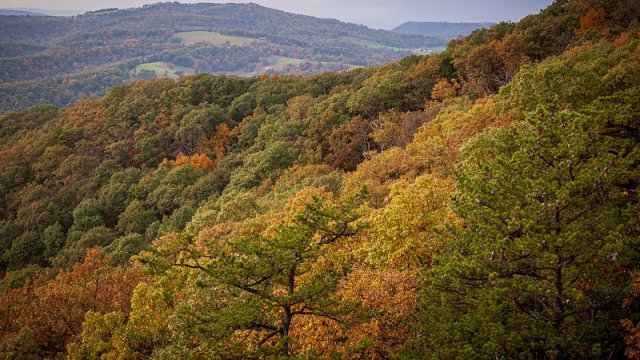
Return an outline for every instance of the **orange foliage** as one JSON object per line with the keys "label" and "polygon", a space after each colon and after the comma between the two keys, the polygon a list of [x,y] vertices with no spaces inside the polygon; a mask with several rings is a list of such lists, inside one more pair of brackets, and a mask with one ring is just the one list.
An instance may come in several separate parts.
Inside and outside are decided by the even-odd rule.
{"label": "orange foliage", "polygon": [[489,43],[495,50],[498,62],[496,72],[496,76],[501,86],[507,84],[519,70],[521,66],[529,60],[526,49],[527,45],[519,36],[514,33],[512,33],[499,40],[494,40]]}
{"label": "orange foliage", "polygon": [[88,310],[99,313],[118,312],[127,314],[130,310],[130,300],[134,287],[144,279],[139,268],[115,268],[109,257],[98,248],[88,250],[84,262],[76,264],[73,269],[63,270],[52,279],[50,273],[46,271],[36,275],[34,279],[18,289],[5,289],[0,300],[0,316],[3,320],[0,324],[0,341],[5,344],[15,344],[17,353],[32,356],[36,350],[40,356],[55,357],[66,351],[66,345],[80,335],[85,314]]}
{"label": "orange foliage", "polygon": [[216,157],[216,161],[221,160],[224,156],[226,147],[230,145],[232,136],[231,132],[229,128],[226,124],[219,124],[216,129],[216,132],[211,138],[204,141],[203,142],[200,147],[202,152],[207,152],[212,150]]}
{"label": "orange foliage", "polygon": [[575,31],[576,34],[579,35],[588,30],[594,29],[595,30],[601,29],[605,27],[605,13],[604,9],[600,8],[591,8],[585,15],[580,18],[580,28]]}
{"label": "orange foliage", "polygon": [[[625,344],[628,346],[626,350],[626,354],[629,359],[636,360],[640,360],[640,323],[635,323],[630,320],[626,319],[621,322],[623,326],[628,332],[624,339]],[[637,298],[640,293],[640,271],[637,271],[633,283],[633,297]],[[622,304],[626,307],[629,306],[633,299],[628,299]]]}
{"label": "orange foliage", "polygon": [[173,167],[179,167],[184,165],[189,164],[194,168],[208,172],[215,168],[215,162],[209,158],[206,154],[196,154],[189,156],[180,153],[174,162]]}
{"label": "orange foliage", "polygon": [[622,32],[619,37],[614,40],[614,45],[618,48],[623,46],[629,43],[630,41],[630,36],[628,32]]}
{"label": "orange foliage", "polygon": [[[381,270],[358,266],[340,286],[339,294],[342,298],[359,302],[361,311],[358,311],[349,318],[345,317],[338,322],[312,316],[300,317],[295,322],[291,334],[299,351],[322,351],[322,355],[328,357],[334,352],[351,355],[355,358],[380,359],[390,358],[407,341],[411,339],[409,328],[411,315],[416,311],[416,279],[415,272],[406,270],[402,271],[390,269]],[[369,314],[364,323],[358,315],[363,313]]]}
{"label": "orange foliage", "polygon": [[456,84],[451,84],[448,80],[441,78],[437,82],[433,88],[431,96],[433,100],[439,101],[443,101],[452,98],[456,96],[457,88]]}

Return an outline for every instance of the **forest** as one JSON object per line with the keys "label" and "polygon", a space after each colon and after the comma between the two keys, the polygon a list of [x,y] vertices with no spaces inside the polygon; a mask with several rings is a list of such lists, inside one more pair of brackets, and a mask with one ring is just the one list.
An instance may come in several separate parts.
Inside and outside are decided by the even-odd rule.
{"label": "forest", "polygon": [[[80,99],[101,97],[111,88],[139,79],[148,79],[149,75],[164,77],[164,71],[141,75],[137,70],[140,65],[157,62],[164,62],[187,68],[193,73],[232,73],[248,76],[276,72],[282,74],[310,74],[384,64],[416,52],[445,47],[445,40],[417,35],[400,34],[337,21],[287,13],[253,4],[184,4],[167,2],[129,9],[106,9],[72,17],[30,16],[0,16],[0,114],[37,105],[52,104],[56,106],[66,106]],[[194,41],[190,38],[194,32],[209,34]],[[290,66],[272,69],[279,61],[288,61]]]}
{"label": "forest", "polygon": [[547,8],[516,23],[500,23],[450,42],[442,53],[409,56],[384,65],[311,75],[266,74],[253,77],[208,74],[136,81],[113,88],[103,98],[83,100],[62,108],[44,105],[0,116],[0,358],[13,359],[578,359],[640,359],[640,8],[635,0],[557,0]]}

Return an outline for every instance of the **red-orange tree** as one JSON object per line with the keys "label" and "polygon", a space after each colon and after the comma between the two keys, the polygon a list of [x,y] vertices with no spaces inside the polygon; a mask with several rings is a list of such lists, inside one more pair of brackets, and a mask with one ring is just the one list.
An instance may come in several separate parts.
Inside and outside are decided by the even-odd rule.
{"label": "red-orange tree", "polygon": [[133,289],[143,278],[138,268],[114,268],[110,257],[97,248],[88,250],[84,262],[76,264],[73,269],[62,270],[52,278],[52,272],[43,271],[22,287],[17,289],[5,288],[0,299],[0,344],[2,350],[13,354],[20,358],[38,357],[55,358],[62,357],[66,350],[67,344],[80,334],[86,311],[101,313],[114,311],[128,313]]}

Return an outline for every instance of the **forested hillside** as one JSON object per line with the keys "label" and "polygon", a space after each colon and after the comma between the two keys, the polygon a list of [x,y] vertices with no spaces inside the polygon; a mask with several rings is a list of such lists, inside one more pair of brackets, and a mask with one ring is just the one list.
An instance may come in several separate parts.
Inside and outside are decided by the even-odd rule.
{"label": "forested hillside", "polygon": [[172,79],[153,79],[116,87],[103,98],[81,101],[67,107],[40,106],[0,117],[0,293],[0,354],[7,358],[132,359],[346,358],[461,359],[637,359],[640,355],[640,166],[640,7],[632,0],[558,0],[545,10],[516,24],[502,23],[451,42],[443,53],[410,57],[385,65],[309,76],[276,74],[250,78],[203,74]]}
{"label": "forested hillside", "polygon": [[251,4],[197,4],[159,3],[131,9],[107,9],[72,17],[36,17],[0,16],[0,113],[42,104],[67,105],[79,99],[104,95],[107,90],[135,79],[148,79],[152,77],[176,77],[204,72],[249,75],[268,73],[310,74],[331,70],[337,71],[386,63],[410,54],[444,46],[446,41],[415,35],[405,35],[332,20],[292,14]]}

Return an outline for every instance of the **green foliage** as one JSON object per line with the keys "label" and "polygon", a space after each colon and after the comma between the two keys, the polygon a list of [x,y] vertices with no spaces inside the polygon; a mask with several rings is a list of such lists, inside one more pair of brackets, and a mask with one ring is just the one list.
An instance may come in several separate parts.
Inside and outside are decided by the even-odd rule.
{"label": "green foliage", "polygon": [[66,239],[63,226],[59,223],[55,223],[55,224],[48,226],[44,231],[42,235],[42,241],[45,247],[44,256],[46,258],[50,258],[55,256],[65,245]]}
{"label": "green foliage", "polygon": [[100,247],[104,247],[110,244],[116,239],[117,235],[115,230],[102,226],[98,227],[95,227],[82,232],[78,231],[73,233],[70,231],[68,235],[66,245],[51,261],[55,267],[70,267],[79,262],[83,261],[85,255],[88,249],[99,246]]}
{"label": "green foliage", "polygon": [[103,214],[104,208],[102,204],[99,200],[92,198],[88,198],[79,203],[73,211],[74,230],[79,231],[85,231],[92,228],[104,225],[104,219]]}
{"label": "green foliage", "polygon": [[158,135],[146,137],[142,139],[135,144],[135,147],[139,152],[134,156],[134,160],[138,162],[147,167],[152,168],[156,167],[167,155],[160,146],[161,146],[161,142],[166,139],[162,138],[161,134],[156,134]]}
{"label": "green foliage", "polygon": [[190,155],[196,152],[201,143],[205,138],[210,137],[214,134],[217,125],[228,122],[226,116],[224,109],[217,105],[213,105],[203,108],[195,109],[183,117],[181,121],[180,127],[176,133],[176,139],[181,145],[181,151],[185,154]]}
{"label": "green foliage", "polygon": [[541,106],[555,112],[570,108],[576,109],[589,103],[598,97],[612,94],[616,90],[639,85],[640,68],[635,60],[640,53],[640,42],[635,40],[624,46],[616,49],[613,44],[605,42],[593,45],[586,45],[582,48],[575,49],[561,56],[549,59],[535,66],[527,65],[522,68],[512,83],[508,85],[502,90],[502,94],[506,97],[505,101],[511,106],[523,111],[534,111],[537,107]]}
{"label": "green foliage", "polygon": [[401,95],[405,92],[407,87],[404,74],[399,71],[389,70],[389,73],[369,79],[365,85],[349,98],[347,105],[350,111],[372,119],[379,113],[387,109],[396,108],[400,106]]}
{"label": "green foliage", "polygon": [[21,288],[30,280],[42,269],[40,266],[34,264],[25,267],[19,270],[7,273],[5,277],[0,281],[0,295],[2,295],[3,291],[8,288],[15,289]]}
{"label": "green foliage", "polygon": [[6,250],[2,256],[2,261],[7,264],[7,268],[10,270],[18,270],[25,266],[32,264],[40,264],[42,261],[42,256],[45,250],[44,245],[37,232],[29,231],[30,232],[25,232],[13,240],[11,247]]}
{"label": "green foliage", "polygon": [[105,251],[109,254],[115,263],[119,265],[126,265],[130,258],[135,255],[148,248],[148,244],[142,235],[136,233],[123,236],[118,238],[105,247]]}
{"label": "green foliage", "polygon": [[[285,356],[289,355],[291,343],[289,331],[295,318],[303,316],[313,316],[335,321],[351,310],[351,305],[340,300],[335,295],[340,279],[348,273],[348,265],[333,264],[332,257],[338,243],[356,234],[362,225],[357,223],[359,216],[358,207],[362,198],[354,197],[337,206],[326,204],[319,198],[315,197],[292,222],[283,222],[274,229],[272,237],[250,232],[245,236],[212,239],[202,246],[194,246],[193,240],[186,234],[176,243],[171,243],[159,249],[159,257],[151,259],[158,266],[178,266],[202,272],[206,279],[200,283],[213,285],[214,300],[226,302],[226,307],[217,309],[217,317],[208,319],[207,323],[189,331],[209,336],[208,341],[218,342],[219,346],[227,342],[234,331],[246,331],[260,335],[255,354],[279,353]],[[175,250],[189,248],[176,258]]]}
{"label": "green foliage", "polygon": [[[20,229],[12,222],[4,220],[0,222],[0,254],[1,255],[11,248],[11,246],[13,243],[14,239],[18,237],[21,233]],[[0,267],[2,269],[6,268],[6,262],[2,258],[2,256],[0,256]]]}
{"label": "green foliage", "polygon": [[[623,311],[619,306],[629,285],[629,274],[623,270],[637,264],[637,235],[623,230],[637,214],[638,199],[620,188],[619,184],[637,183],[638,139],[623,139],[610,133],[609,116],[611,103],[626,109],[638,109],[638,88],[598,101],[582,112],[564,112],[554,116],[543,113],[531,117],[528,122],[516,125],[512,129],[489,132],[464,147],[457,180],[456,212],[465,222],[465,228],[454,229],[446,235],[444,252],[436,259],[435,266],[426,273],[426,290],[424,294],[425,341],[432,357],[486,357],[496,355],[506,357],[555,357],[566,353],[579,358],[610,356],[620,351],[620,328],[618,323]],[[624,115],[612,117],[616,119],[630,118]]]}
{"label": "green foliage", "polygon": [[135,233],[140,234],[144,234],[147,227],[157,219],[156,213],[148,208],[143,201],[135,200],[130,202],[126,209],[120,214],[117,226],[118,230],[125,234],[131,234]]}
{"label": "green foliage", "polygon": [[153,205],[155,209],[160,213],[166,215],[170,214],[179,207],[179,203],[182,193],[186,187],[194,184],[202,175],[202,171],[194,169],[191,165],[186,165],[172,169],[169,171],[160,171],[154,175],[154,179],[149,183],[150,187],[148,189],[147,202]]}
{"label": "green foliage", "polygon": [[267,179],[275,180],[280,171],[285,169],[292,165],[297,156],[297,151],[281,141],[278,141],[271,144],[264,150],[246,156],[243,162],[243,167],[237,170],[232,176],[230,186],[234,188],[249,188],[257,186],[263,181]]}
{"label": "green foliage", "polygon": [[142,174],[140,170],[133,168],[129,168],[124,170],[116,172],[110,176],[109,182],[100,188],[98,192],[98,198],[101,203],[104,204],[105,214],[111,219],[116,218],[120,213],[124,211],[130,198],[129,190],[133,185],[137,184],[140,179]]}

